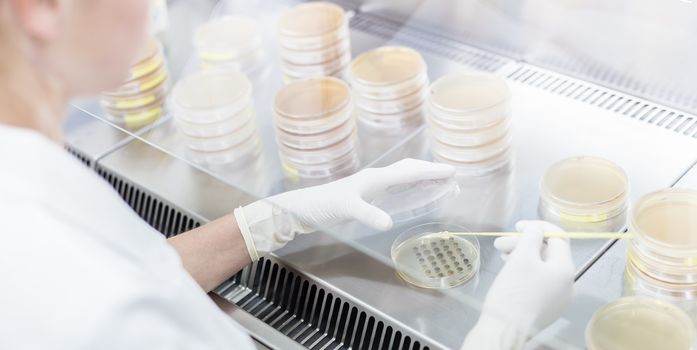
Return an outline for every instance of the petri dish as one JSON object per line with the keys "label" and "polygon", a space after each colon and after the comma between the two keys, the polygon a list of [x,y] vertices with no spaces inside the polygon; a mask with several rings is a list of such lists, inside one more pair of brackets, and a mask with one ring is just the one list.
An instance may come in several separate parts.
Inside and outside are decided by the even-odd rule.
{"label": "petri dish", "polygon": [[629,220],[629,227],[634,236],[629,245],[628,256],[637,268],[651,277],[667,283],[697,283],[697,215],[697,191],[685,189],[668,189],[651,193],[641,198],[634,207]]}
{"label": "petri dish", "polygon": [[420,89],[408,95],[396,99],[386,100],[377,100],[365,98],[358,95],[354,95],[355,106],[360,109],[373,113],[382,114],[389,114],[398,113],[418,107],[423,105],[425,98],[425,89]]}
{"label": "petri dish", "polygon": [[139,109],[124,111],[115,111],[104,108],[106,114],[106,118],[111,121],[129,128],[139,128],[150,124],[160,118],[163,113],[164,107],[164,101],[156,101],[155,103]]}
{"label": "petri dish", "polygon": [[361,110],[356,110],[355,112],[358,116],[358,121],[369,129],[380,130],[397,134],[406,130],[410,130],[423,123],[423,110],[422,106],[418,106],[414,109],[393,114],[383,114],[373,113]]}
{"label": "petri dish", "polygon": [[471,147],[490,143],[496,140],[504,137],[509,134],[511,126],[511,118],[507,118],[498,123],[488,127],[476,129],[456,129],[450,128],[431,118],[426,118],[427,122],[429,135],[433,138],[445,144],[463,147]]}
{"label": "petri dish", "polygon": [[294,50],[281,47],[280,50],[280,54],[283,60],[290,63],[303,65],[312,64],[320,64],[326,62],[332,61],[343,56],[348,53],[350,54],[350,42],[346,40],[340,40],[329,46],[314,50]]}
{"label": "petri dish", "polygon": [[115,111],[138,109],[151,105],[159,101],[163,101],[167,95],[168,89],[166,84],[161,84],[155,88],[143,93],[121,97],[113,97],[105,95],[102,95],[101,99],[101,103],[104,108],[111,110],[117,110]]}
{"label": "petri dish", "polygon": [[589,350],[661,350],[665,349],[680,350],[690,350],[695,339],[695,330],[692,322],[686,313],[674,305],[654,298],[632,296],[618,299],[609,303],[597,310],[587,325],[585,335],[586,345]]}
{"label": "petri dish", "polygon": [[255,114],[252,107],[248,106],[245,110],[224,120],[208,123],[192,123],[181,119],[174,115],[175,122],[179,130],[184,134],[195,137],[214,137],[223,135],[237,130],[255,118]]}
{"label": "petri dish", "polygon": [[236,15],[227,15],[209,21],[198,27],[194,35],[194,41],[198,54],[199,58],[205,61],[226,61],[230,60],[241,61],[246,57],[255,54],[255,51],[260,51],[262,43],[261,37],[255,20],[248,17]]}
{"label": "petri dish", "polygon": [[316,36],[335,31],[339,29],[346,21],[344,11],[340,6],[327,2],[319,2],[300,4],[283,13],[279,21],[279,34],[285,36],[297,37],[310,36]]}
{"label": "petri dish", "polygon": [[353,117],[351,109],[351,105],[348,105],[339,111],[320,118],[306,119],[299,119],[282,116],[274,112],[274,123],[276,127],[286,133],[298,135],[314,135],[319,134],[333,130],[346,123],[354,123]]}
{"label": "petri dish", "polygon": [[239,145],[224,150],[213,152],[201,152],[188,148],[187,149],[187,155],[194,163],[205,165],[228,165],[247,164],[247,163],[257,159],[261,153],[261,141],[259,135],[255,132],[253,135]]}
{"label": "petri dish", "polygon": [[371,50],[360,55],[354,59],[349,68],[349,74],[351,82],[359,90],[364,88],[369,91],[371,87],[374,88],[383,88],[386,86],[397,85],[401,83],[410,82],[416,79],[426,71],[426,64],[421,55],[416,51],[410,48],[397,46],[385,46]]}
{"label": "petri dish", "polygon": [[168,73],[165,66],[163,64],[151,73],[138,79],[127,82],[114,91],[103,92],[102,95],[106,97],[117,98],[127,97],[149,91],[159,86],[167,84]]}
{"label": "petri dish", "polygon": [[444,76],[432,83],[428,96],[428,114],[430,118],[444,126],[458,129],[487,127],[498,123],[502,120],[510,117],[510,91],[504,80],[494,75],[482,73],[459,73]]}
{"label": "petri dish", "polygon": [[182,140],[186,145],[190,149],[201,152],[211,152],[220,151],[234,147],[244,142],[257,132],[256,124],[254,120],[250,120],[247,124],[243,125],[240,129],[234,130],[228,134],[212,137],[201,137],[191,136],[184,133],[181,133]]}
{"label": "petri dish", "polygon": [[309,165],[325,163],[335,160],[355,150],[358,141],[357,136],[357,132],[354,131],[351,135],[333,145],[317,149],[298,149],[287,146],[281,142],[278,143],[280,154],[290,161],[296,164],[302,164]]}
{"label": "petri dish", "polygon": [[448,145],[435,138],[431,138],[431,148],[432,152],[457,162],[472,163],[479,162],[496,156],[504,152],[511,147],[511,141],[512,137],[508,134],[503,137],[486,144],[468,147]]}
{"label": "petri dish", "polygon": [[134,80],[149,74],[164,65],[164,58],[162,54],[162,45],[157,39],[151,38],[144,49],[140,56],[140,59],[131,67],[130,72],[131,72],[129,80]]}
{"label": "petri dish", "polygon": [[348,51],[343,54],[328,61],[315,64],[297,64],[286,61],[282,61],[282,69],[283,73],[289,76],[298,78],[307,77],[318,77],[327,76],[333,74],[347,66],[351,59],[351,55]]}
{"label": "petri dish", "polygon": [[355,123],[347,122],[337,128],[319,134],[303,135],[288,133],[280,129],[277,129],[277,139],[286,146],[297,149],[308,150],[318,149],[330,146],[335,144],[346,138],[355,132],[356,128]]}
{"label": "petri dish", "polygon": [[457,196],[460,190],[455,178],[442,180],[429,180],[397,185],[388,188],[385,194],[378,197],[372,201],[372,204],[382,209],[391,216],[395,223],[400,223],[418,219],[435,211],[444,200]]}
{"label": "petri dish", "polygon": [[252,96],[252,86],[247,77],[241,72],[220,69],[196,73],[177,82],[172,93],[172,106],[174,114],[183,121],[194,123],[209,123],[225,120],[241,112],[249,106]]}
{"label": "petri dish", "polygon": [[397,273],[406,282],[421,288],[442,289],[450,288],[465,284],[478,274],[480,266],[480,249],[478,240],[473,236],[457,236],[450,232],[469,232],[465,228],[454,224],[436,223],[429,223],[413,227],[398,236],[392,244],[391,255]]}
{"label": "petri dish", "polygon": [[483,176],[491,174],[507,167],[512,163],[512,151],[510,147],[501,153],[490,158],[475,162],[463,162],[454,160],[447,157],[447,155],[443,155],[432,151],[433,160],[437,162],[448,164],[455,166],[457,174],[461,176]]}
{"label": "petri dish", "polygon": [[567,230],[616,231],[624,227],[629,189],[628,179],[623,169],[611,162],[601,158],[585,156],[579,156],[565,159],[550,166],[543,176],[540,186],[540,200],[539,209],[540,215],[543,219],[557,224]]}
{"label": "petri dish", "polygon": [[435,81],[431,86],[429,95],[429,99],[433,107],[437,110],[449,115],[457,116],[470,113],[505,103],[510,99],[510,91],[503,79],[492,74],[482,73],[457,73],[444,76]]}
{"label": "petri dish", "polygon": [[395,84],[388,86],[366,86],[358,84],[352,82],[354,95],[367,99],[378,100],[388,100],[397,99],[403,96],[409,95],[421,90],[428,86],[428,76],[425,70],[414,78],[401,83]]}
{"label": "petri dish", "polygon": [[351,100],[350,91],[348,85],[339,79],[330,77],[324,77],[320,78],[313,78],[296,81],[284,86],[276,95],[274,102],[274,111],[281,117],[285,117],[289,120],[296,120],[300,122],[315,119],[321,119],[334,114],[342,110],[348,106]]}
{"label": "petri dish", "polygon": [[291,180],[310,179],[321,179],[341,177],[351,174],[357,170],[360,163],[360,159],[357,151],[354,150],[337,159],[328,162],[311,165],[301,164],[297,164],[287,159],[281,155],[282,167],[285,176]]}
{"label": "petri dish", "polygon": [[635,261],[630,253],[626,264],[624,277],[623,290],[623,295],[642,295],[660,298],[661,300],[668,301],[679,306],[689,313],[694,319],[697,315],[697,305],[695,305],[694,300],[697,296],[697,283],[672,283],[659,280],[651,277],[643,272],[641,268],[636,265]]}

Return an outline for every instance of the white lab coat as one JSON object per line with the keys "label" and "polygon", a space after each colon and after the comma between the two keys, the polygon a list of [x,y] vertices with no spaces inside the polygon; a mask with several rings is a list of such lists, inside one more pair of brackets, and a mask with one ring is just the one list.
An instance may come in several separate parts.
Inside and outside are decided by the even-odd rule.
{"label": "white lab coat", "polygon": [[0,125],[0,349],[253,349],[251,341],[241,328],[221,312],[185,271],[175,250],[169,246],[163,236],[146,224],[128,207],[108,184],[58,146],[36,132]]}

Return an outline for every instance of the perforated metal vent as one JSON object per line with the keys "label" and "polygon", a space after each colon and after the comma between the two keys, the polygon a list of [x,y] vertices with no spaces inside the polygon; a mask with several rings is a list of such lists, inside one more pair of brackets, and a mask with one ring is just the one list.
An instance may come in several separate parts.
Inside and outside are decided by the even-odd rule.
{"label": "perforated metal vent", "polygon": [[413,335],[404,332],[373,314],[346,301],[309,280],[296,271],[283,266],[271,258],[259,260],[245,269],[245,270],[217,288],[216,293],[239,306],[253,315],[309,349],[379,349],[428,350],[429,346],[424,345]]}
{"label": "perforated metal vent", "polygon": [[[341,298],[297,271],[285,266],[272,257],[263,259],[248,266],[213,291],[309,349],[372,349],[425,350],[440,348],[372,313],[365,308]],[[95,170],[116,189],[123,199],[149,224],[168,237],[184,232],[199,226],[200,222],[136,185],[97,165]]]}
{"label": "perforated metal vent", "polygon": [[71,147],[66,145],[64,148],[68,152],[74,156],[79,160],[85,164],[86,166],[91,167],[92,163],[89,157]]}
{"label": "perforated metal vent", "polygon": [[494,72],[510,61],[504,58],[476,48],[463,44],[428,31],[424,28],[415,28],[408,26],[404,26],[400,24],[381,17],[380,18],[364,13],[360,13],[351,18],[350,24],[351,28],[369,33],[385,39],[393,39],[397,41],[413,48],[430,52],[483,71]]}
{"label": "perforated metal vent", "polygon": [[637,97],[617,92],[597,85],[558,74],[528,65],[521,65],[507,75],[508,79],[553,93],[639,120],[655,126],[664,128],[689,137],[697,138],[697,117],[693,115],[674,110],[642,99]]}

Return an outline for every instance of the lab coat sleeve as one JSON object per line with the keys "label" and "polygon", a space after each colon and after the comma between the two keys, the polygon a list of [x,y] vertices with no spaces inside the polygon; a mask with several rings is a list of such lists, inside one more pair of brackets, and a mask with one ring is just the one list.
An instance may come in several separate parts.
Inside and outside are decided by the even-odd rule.
{"label": "lab coat sleeve", "polygon": [[139,298],[131,301],[115,310],[109,321],[104,323],[100,330],[93,335],[91,343],[83,348],[88,349],[118,350],[125,349],[137,350],[142,349],[224,349],[255,350],[251,338],[244,333],[231,327],[222,327],[218,329],[211,329],[211,324],[219,324],[232,321],[222,318],[213,322],[197,322],[196,317],[190,317],[179,310],[173,301],[156,296]]}

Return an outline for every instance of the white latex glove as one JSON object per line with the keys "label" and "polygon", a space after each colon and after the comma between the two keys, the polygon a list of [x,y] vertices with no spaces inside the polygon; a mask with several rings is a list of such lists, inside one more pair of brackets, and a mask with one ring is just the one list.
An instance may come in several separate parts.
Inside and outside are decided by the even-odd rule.
{"label": "white latex glove", "polygon": [[523,233],[521,237],[501,237],[495,241],[495,248],[510,248],[502,251],[503,255],[509,253],[504,266],[497,276],[486,297],[481,315],[476,325],[468,335],[461,349],[468,350],[499,350],[520,349],[528,339],[557,319],[573,297],[573,288],[574,266],[568,241],[564,239],[554,238],[548,239],[545,249],[543,234],[563,232],[563,230],[549,223],[541,221],[521,221],[516,226],[517,230]]}
{"label": "white latex glove", "polygon": [[354,219],[372,228],[379,230],[389,230],[393,223],[391,217],[382,210],[370,204],[372,200],[383,194],[392,186],[412,183],[420,181],[445,179],[454,176],[455,170],[452,166],[411,159],[405,159],[383,168],[367,168],[353,175],[328,184],[283,193],[235,210],[234,214],[246,243],[251,259],[255,261],[265,254],[280,248],[300,234],[313,232],[320,228],[325,228],[350,219]]}

